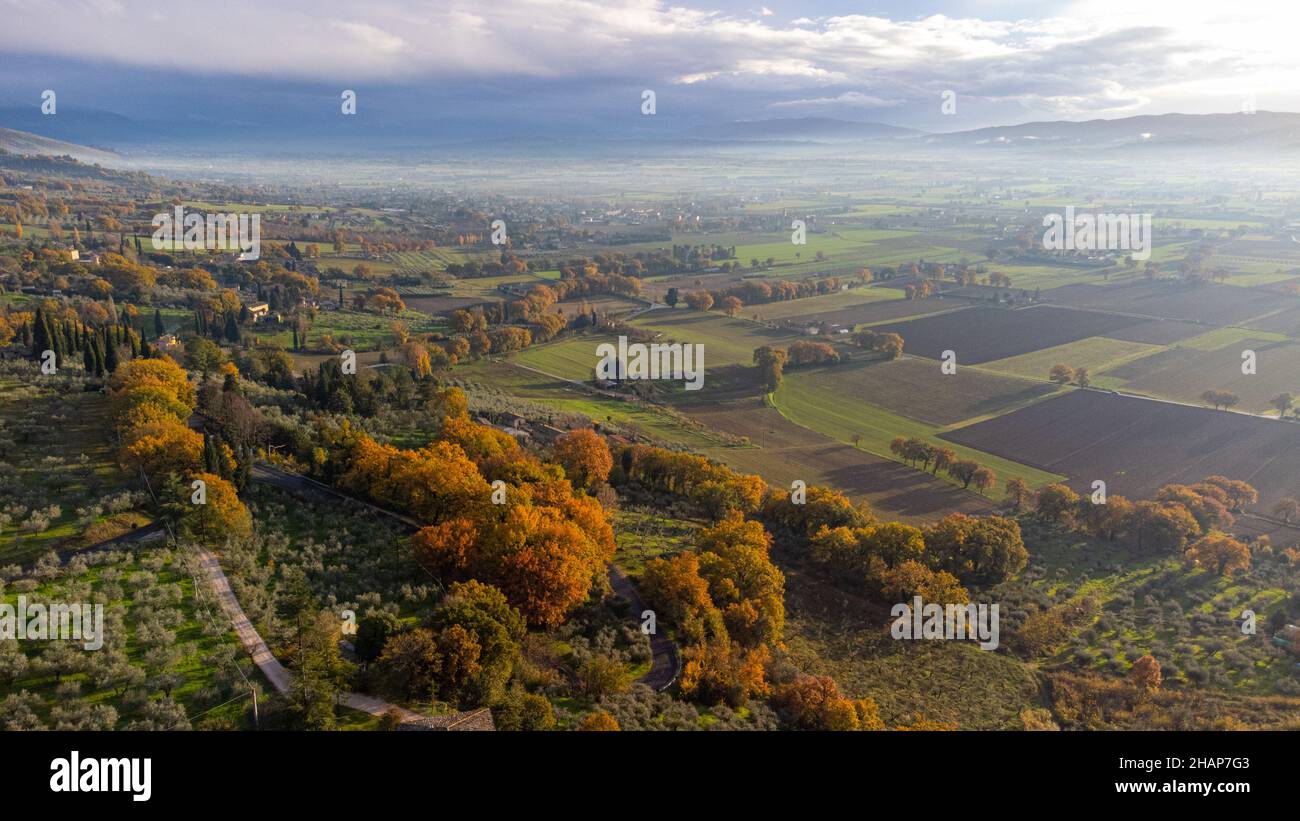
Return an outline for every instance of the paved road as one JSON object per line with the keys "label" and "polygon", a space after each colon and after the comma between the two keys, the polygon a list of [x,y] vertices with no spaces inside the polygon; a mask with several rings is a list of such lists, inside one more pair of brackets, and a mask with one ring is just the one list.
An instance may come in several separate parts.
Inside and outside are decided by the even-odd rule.
{"label": "paved road", "polygon": [[78,555],[113,549],[124,545],[142,543],[150,541],[163,540],[166,536],[165,526],[160,522],[154,522],[120,535],[83,548],[75,548],[59,552],[65,555]]}
{"label": "paved road", "polygon": [[[253,480],[271,484],[292,493],[325,494],[352,502],[413,529],[420,528],[419,522],[410,517],[387,510],[299,474],[292,473],[264,464],[256,464],[250,474]],[[675,643],[659,630],[651,639],[652,655],[652,666],[650,671],[638,681],[657,690],[664,690],[674,682],[678,674],[679,659]],[[609,581],[614,592],[631,602],[632,616],[639,626],[640,615],[647,607],[629,578],[611,564],[609,571]]]}
{"label": "paved road", "polygon": [[273,485],[292,493],[322,494],[357,504],[378,515],[397,521],[415,531],[423,527],[419,521],[411,517],[382,508],[364,500],[343,492],[329,485],[299,474],[284,471],[269,465],[258,463],[253,466],[249,475],[253,480]]}
{"label": "paved road", "polygon": [[[656,623],[656,632],[650,636],[652,656],[652,669],[638,681],[658,691],[666,690],[675,680],[679,672],[679,663],[676,645]],[[639,624],[643,613],[649,609],[629,578],[617,568],[610,566],[609,579],[612,588],[616,594],[630,602],[631,615]]]}
{"label": "paved road", "polygon": [[[223,610],[231,622],[244,648],[269,682],[280,693],[286,693],[290,686],[290,674],[273,654],[242,609],[215,554],[205,547],[195,547],[200,567],[206,576]],[[372,696],[352,692],[341,695],[340,702],[347,706],[379,717],[391,710],[397,710],[403,721],[412,721],[426,718],[426,716]]]}
{"label": "paved road", "polygon": [[195,551],[201,569],[207,577],[210,585],[222,608],[231,622],[245,650],[267,679],[278,692],[285,693],[289,688],[290,680],[289,673],[274,656],[242,609],[215,554],[205,547],[196,547]]}

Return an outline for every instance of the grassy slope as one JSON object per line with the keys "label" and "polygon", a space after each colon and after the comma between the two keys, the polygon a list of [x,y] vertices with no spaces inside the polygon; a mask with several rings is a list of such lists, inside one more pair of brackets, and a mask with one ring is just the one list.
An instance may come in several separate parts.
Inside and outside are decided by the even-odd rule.
{"label": "grassy slope", "polygon": [[[127,481],[115,462],[115,451],[102,422],[108,415],[108,399],[101,394],[80,392],[58,393],[52,386],[26,385],[16,379],[0,380],[0,406],[11,429],[19,418],[39,422],[39,430],[15,437],[16,446],[5,456],[27,507],[32,508],[59,505],[62,514],[40,533],[23,532],[19,518],[0,528],[0,563],[27,562],[82,532],[76,509],[100,498],[128,489]],[[103,514],[95,522],[105,521]]]}
{"label": "grassy slope", "polygon": [[[792,421],[841,442],[851,442],[854,435],[861,436],[859,447],[878,456],[893,459],[888,445],[896,436],[914,436],[934,442],[943,428],[925,424],[871,405],[864,404],[817,388],[806,380],[805,374],[793,373],[788,375],[772,396],[773,403],[781,413]],[[976,450],[950,444],[961,458],[974,460],[992,469],[997,474],[999,485],[1012,476],[1018,476],[1033,488],[1062,480],[1062,476],[1033,468]]]}
{"label": "grassy slope", "polygon": [[784,301],[746,306],[742,313],[747,316],[756,314],[766,320],[788,319],[870,303],[904,298],[904,294],[900,289],[881,287],[860,288],[847,291]]}
{"label": "grassy slope", "polygon": [[1090,337],[1085,339],[979,365],[980,369],[1036,379],[1046,379],[1051,368],[1057,364],[1065,364],[1071,367],[1086,367],[1092,375],[1097,375],[1110,368],[1164,349],[1162,346],[1116,340],[1103,337]]}

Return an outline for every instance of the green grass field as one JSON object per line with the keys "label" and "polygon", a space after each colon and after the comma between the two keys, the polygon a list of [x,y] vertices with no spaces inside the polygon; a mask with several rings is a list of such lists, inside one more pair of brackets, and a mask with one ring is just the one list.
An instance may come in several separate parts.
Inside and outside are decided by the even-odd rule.
{"label": "green grass field", "polygon": [[481,360],[456,368],[454,374],[457,380],[476,383],[501,392],[506,396],[536,403],[559,412],[578,414],[601,423],[611,422],[622,428],[641,432],[656,440],[684,445],[693,449],[704,449],[726,444],[723,437],[665,408],[639,401],[626,401],[596,394],[565,382],[555,380],[525,369],[514,363],[495,360]]}
{"label": "green grass field", "polygon": [[595,368],[600,358],[596,352],[598,345],[608,342],[616,343],[616,339],[600,335],[589,335],[569,338],[531,347],[514,355],[513,359],[522,365],[569,380],[588,381],[592,379]]}
{"label": "green grass field", "polygon": [[[704,360],[706,368],[737,364],[752,365],[754,350],[765,345],[784,348],[800,337],[788,331],[765,328],[738,317],[733,319],[717,313],[703,313],[695,311],[664,309],[642,314],[631,322],[634,326],[662,333],[665,341],[704,345]],[[587,375],[595,363],[594,348]]]}
{"label": "green grass field", "polygon": [[[752,364],[753,350],[766,344],[783,348],[800,337],[790,332],[770,329],[741,318],[728,318],[720,314],[683,310],[663,309],[644,314],[631,321],[634,326],[661,333],[660,342],[676,342],[703,345],[705,369],[741,364]],[[587,335],[530,347],[514,356],[519,363],[567,379],[586,381],[591,379],[599,358],[595,349],[604,342],[617,343],[617,337],[601,335]]]}
{"label": "green grass field", "polygon": [[1276,342],[1286,341],[1287,337],[1283,334],[1236,327],[1224,327],[1181,341],[1178,346],[1196,349],[1202,351],[1211,351],[1220,350],[1231,345],[1236,345],[1249,339]]}
{"label": "green grass field", "polygon": [[1117,340],[1101,337],[1091,337],[1085,339],[979,365],[978,369],[1035,379],[1047,379],[1051,368],[1057,364],[1065,364],[1072,368],[1086,367],[1091,375],[1101,374],[1108,369],[1165,349],[1161,346]]}
{"label": "green grass field", "polygon": [[846,291],[786,301],[760,304],[745,307],[741,314],[745,316],[757,316],[764,320],[776,320],[787,319],[846,308],[858,305],[905,298],[901,289],[882,287],[859,287]]}
{"label": "green grass field", "polygon": [[1032,487],[1038,487],[1062,480],[1064,476],[1040,470],[976,450],[944,442],[936,437],[944,428],[926,424],[826,389],[807,373],[789,373],[771,397],[774,404],[787,419],[841,442],[853,444],[853,436],[861,437],[855,446],[870,453],[886,458],[895,459],[889,448],[892,439],[899,436],[919,438],[953,448],[961,459],[971,459],[995,471],[999,489],[1011,476],[1019,477]]}

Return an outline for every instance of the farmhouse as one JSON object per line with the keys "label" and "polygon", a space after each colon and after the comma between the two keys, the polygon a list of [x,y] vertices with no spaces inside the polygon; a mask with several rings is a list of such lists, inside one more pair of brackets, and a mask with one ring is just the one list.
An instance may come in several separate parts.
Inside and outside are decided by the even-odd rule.
{"label": "farmhouse", "polygon": [[252,318],[254,322],[258,322],[266,320],[269,315],[269,304],[264,302],[247,304],[244,306]]}
{"label": "farmhouse", "polygon": [[183,349],[183,346],[174,334],[163,334],[157,338],[155,345],[162,351],[166,352]]}
{"label": "farmhouse", "polygon": [[501,424],[494,423],[486,417],[481,416],[476,419],[478,423],[503,432],[522,442],[528,441],[532,435],[528,428],[528,421],[520,416],[508,413]]}
{"label": "farmhouse", "polygon": [[548,444],[553,442],[560,436],[564,435],[565,431],[551,425],[542,423],[537,425],[535,429],[535,433],[538,440]]}

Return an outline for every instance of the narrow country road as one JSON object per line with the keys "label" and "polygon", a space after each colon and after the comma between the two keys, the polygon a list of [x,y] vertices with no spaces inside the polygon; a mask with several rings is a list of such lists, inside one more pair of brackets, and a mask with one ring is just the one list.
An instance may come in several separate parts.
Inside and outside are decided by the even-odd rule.
{"label": "narrow country road", "polygon": [[[364,507],[374,513],[391,519],[413,530],[420,527],[419,522],[410,517],[387,510],[302,475],[281,470],[266,464],[256,464],[251,471],[251,479],[266,483],[298,495],[324,494],[331,497],[342,499]],[[651,636],[652,669],[638,681],[658,691],[664,690],[677,679],[679,658],[675,643],[661,630]],[[611,564],[608,572],[609,582],[614,592],[631,603],[631,617],[639,626],[641,613],[648,609],[629,578]]]}
{"label": "narrow country road", "polygon": [[329,485],[299,474],[284,471],[263,463],[257,463],[251,468],[250,477],[254,480],[275,486],[294,494],[309,494],[324,495],[354,503],[363,507],[378,515],[394,520],[416,531],[422,526],[416,519],[377,506],[364,500],[343,492]]}
{"label": "narrow country road", "polygon": [[[230,620],[245,650],[266,678],[279,693],[288,692],[290,684],[290,673],[274,656],[241,607],[215,554],[205,547],[196,547],[195,551],[201,568],[226,615]],[[404,721],[425,720],[426,716],[371,696],[355,693],[347,693],[340,698],[340,703],[378,717],[392,710],[397,710]]]}
{"label": "narrow country road", "polygon": [[162,522],[154,522],[149,524],[139,527],[120,535],[89,546],[58,551],[64,555],[82,555],[95,552],[114,549],[122,546],[166,539],[166,530]]}
{"label": "narrow country road", "polygon": [[[679,672],[679,661],[675,643],[659,628],[656,620],[655,631],[650,636],[652,659],[652,669],[638,681],[658,691],[663,691],[673,684]],[[649,609],[631,581],[621,570],[611,566],[609,572],[609,580],[612,588],[616,594],[630,602],[631,615],[634,620],[641,621],[643,613]]]}
{"label": "narrow country road", "polygon": [[290,680],[289,673],[275,657],[245,614],[234,593],[216,555],[206,547],[196,547],[195,551],[198,562],[220,604],[222,609],[230,620],[245,650],[277,692],[284,693],[289,689]]}

